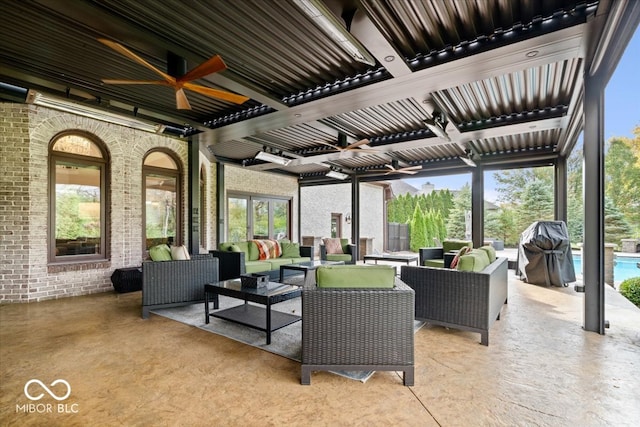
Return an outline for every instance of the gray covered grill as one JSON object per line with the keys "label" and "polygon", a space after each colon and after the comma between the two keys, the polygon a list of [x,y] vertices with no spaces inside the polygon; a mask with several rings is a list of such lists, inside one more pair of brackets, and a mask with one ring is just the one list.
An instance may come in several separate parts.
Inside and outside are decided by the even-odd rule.
{"label": "gray covered grill", "polygon": [[569,236],[566,225],[563,221],[539,221],[531,224],[521,235],[518,249],[517,270],[521,278],[529,283],[550,286],[565,286],[576,280]]}

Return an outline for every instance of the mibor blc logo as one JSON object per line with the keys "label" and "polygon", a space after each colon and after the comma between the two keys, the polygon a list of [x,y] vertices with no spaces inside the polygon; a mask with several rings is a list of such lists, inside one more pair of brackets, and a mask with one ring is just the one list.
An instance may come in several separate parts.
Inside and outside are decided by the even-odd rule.
{"label": "mibor blc logo", "polygon": [[[47,396],[54,399],[59,402],[68,399],[71,394],[71,386],[65,379],[57,379],[48,385],[38,379],[31,379],[24,384],[24,395],[30,400],[34,402],[43,399],[47,400]],[[33,413],[64,413],[68,414],[73,413],[78,413],[78,403],[43,403],[29,403],[16,405],[16,412]]]}

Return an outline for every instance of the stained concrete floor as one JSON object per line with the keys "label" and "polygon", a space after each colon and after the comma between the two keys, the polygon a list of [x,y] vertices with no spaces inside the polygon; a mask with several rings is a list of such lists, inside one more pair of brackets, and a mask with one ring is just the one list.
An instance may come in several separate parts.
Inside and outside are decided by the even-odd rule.
{"label": "stained concrete floor", "polygon": [[[326,373],[313,373],[311,386],[299,385],[299,363],[156,315],[142,321],[140,315],[141,294],[101,294],[28,304],[0,306],[0,424],[12,426],[120,426],[316,426],[360,425],[365,426],[611,426],[638,425],[640,421],[640,311],[611,288],[606,291],[606,317],[612,325],[605,335],[582,331],[582,296],[570,288],[547,288],[520,282],[510,273],[509,304],[503,308],[502,317],[491,329],[489,348],[479,344],[479,335],[436,327],[425,327],[416,334],[416,386],[405,387],[398,372],[378,372],[365,384]],[[66,392],[65,384],[50,385],[57,379],[66,380],[72,389],[69,398],[58,402],[38,383],[31,383],[27,390],[32,397],[43,394],[40,401],[29,401],[25,394],[25,383],[37,378],[58,397]]]}

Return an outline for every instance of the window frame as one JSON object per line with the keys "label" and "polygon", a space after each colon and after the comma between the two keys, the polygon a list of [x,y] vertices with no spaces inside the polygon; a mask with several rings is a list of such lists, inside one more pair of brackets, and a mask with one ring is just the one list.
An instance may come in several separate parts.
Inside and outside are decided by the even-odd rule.
{"label": "window frame", "polygon": [[[287,202],[287,228],[285,238],[290,239],[292,234],[292,221],[293,197],[262,194],[243,192],[237,192],[227,192],[226,201],[226,215],[229,216],[229,204],[230,199],[243,199],[247,201],[246,213],[247,217],[246,232],[247,239],[250,240],[254,238],[255,225],[253,223],[253,201],[265,201],[269,203],[268,223],[269,231],[269,239],[274,239],[278,236],[273,235],[273,205],[271,202]],[[230,221],[227,219],[226,224],[225,235],[230,239]]]}
{"label": "window frame", "polygon": [[[53,264],[104,261],[109,259],[110,237],[110,222],[108,205],[110,204],[110,157],[105,145],[98,137],[85,131],[75,130],[68,130],[57,134],[50,140],[48,154],[48,195],[47,256],[48,263]],[[56,207],[57,203],[56,190],[56,166],[60,160],[76,163],[80,166],[97,166],[100,171],[100,242],[98,254],[84,254],[56,255],[57,244],[56,237]],[[96,146],[101,154],[101,158],[54,150],[55,144],[61,139],[68,136],[77,136],[88,140]]]}

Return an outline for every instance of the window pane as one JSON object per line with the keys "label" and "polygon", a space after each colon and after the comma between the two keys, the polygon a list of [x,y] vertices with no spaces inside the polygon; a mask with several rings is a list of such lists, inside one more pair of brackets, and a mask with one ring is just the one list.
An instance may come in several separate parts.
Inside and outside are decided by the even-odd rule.
{"label": "window pane", "polygon": [[161,243],[171,243],[175,242],[176,236],[177,183],[177,177],[165,176],[157,174],[149,174],[145,176],[146,192],[145,196],[146,208],[146,245],[147,249]]}
{"label": "window pane", "polygon": [[228,200],[229,219],[228,230],[228,240],[235,242],[247,240],[247,199],[237,198],[230,198]]}
{"label": "window pane", "polygon": [[288,223],[288,201],[281,201],[275,200],[272,201],[273,209],[273,236],[277,239],[281,239],[287,237]]}
{"label": "window pane", "polygon": [[253,208],[253,239],[265,239],[269,238],[269,205],[268,201],[258,200],[252,200]]}
{"label": "window pane", "polygon": [[88,139],[78,135],[66,135],[57,140],[53,146],[53,150],[56,151],[81,155],[99,158],[103,157],[101,152],[97,145]]}
{"label": "window pane", "polygon": [[159,167],[160,168],[176,170],[178,169],[177,165],[173,159],[167,154],[162,152],[152,152],[145,158],[144,165],[147,166]]}
{"label": "window pane", "polygon": [[71,162],[58,160],[55,164],[55,195],[56,199],[55,216],[55,230],[56,256],[73,255],[99,254],[101,245],[101,195],[100,191],[101,175],[101,167],[78,164]]}

